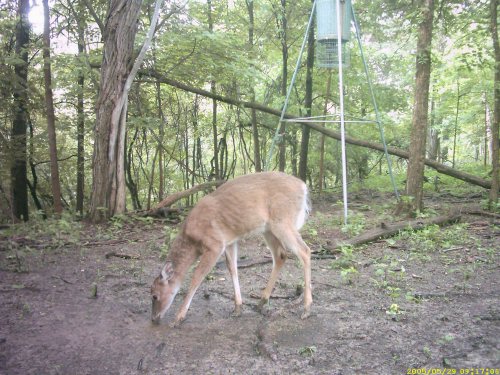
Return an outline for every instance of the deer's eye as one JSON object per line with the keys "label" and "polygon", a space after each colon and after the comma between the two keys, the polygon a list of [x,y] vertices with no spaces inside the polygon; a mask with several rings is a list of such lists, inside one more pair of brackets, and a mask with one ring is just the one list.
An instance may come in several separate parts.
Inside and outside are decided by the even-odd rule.
{"label": "deer's eye", "polygon": [[154,301],[158,300],[158,296],[157,295],[153,295],[152,297],[153,301]]}

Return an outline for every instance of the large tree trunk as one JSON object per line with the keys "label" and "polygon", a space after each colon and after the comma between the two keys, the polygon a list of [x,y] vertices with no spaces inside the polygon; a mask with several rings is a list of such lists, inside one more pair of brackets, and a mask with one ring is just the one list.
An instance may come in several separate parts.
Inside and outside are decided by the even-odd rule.
{"label": "large tree trunk", "polygon": [[[312,113],[312,102],[313,80],[312,76],[314,65],[314,22],[312,22],[309,32],[307,44],[306,80],[305,93],[305,100],[304,104],[306,109],[306,116],[310,117]],[[306,183],[307,175],[307,169],[308,153],[310,134],[310,128],[304,124],[302,126],[302,135],[300,147],[299,165],[298,176]]]}
{"label": "large tree trunk", "polygon": [[498,201],[498,192],[500,185],[499,179],[500,169],[499,152],[500,132],[499,128],[500,116],[500,49],[498,35],[497,12],[498,3],[497,0],[491,0],[490,4],[491,20],[491,30],[494,48],[495,63],[494,84],[494,97],[493,120],[491,128],[492,138],[491,154],[492,166],[492,180],[489,198],[489,209],[495,208]]}
{"label": "large tree trunk", "polygon": [[422,0],[421,4],[422,20],[419,27],[419,32],[417,46],[414,104],[411,134],[410,138],[409,159],[406,190],[407,195],[412,198],[411,204],[411,211],[417,211],[422,210],[423,194],[423,181],[425,161],[426,143],[428,116],[428,109],[429,91],[431,67],[431,45],[433,20],[434,0]]}
{"label": "large tree trunk", "polygon": [[18,19],[16,27],[16,39],[15,50],[18,60],[14,68],[16,78],[13,95],[14,99],[14,118],[12,126],[12,137],[11,141],[12,157],[11,171],[12,191],[12,198],[13,214],[16,219],[21,219],[27,221],[29,218],[28,208],[27,179],[27,164],[26,160],[28,117],[27,107],[28,101],[27,87],[28,67],[28,54],[29,34],[30,26],[28,18],[29,10],[29,0],[18,0]]}
{"label": "large tree trunk", "polygon": [[48,135],[49,153],[50,157],[51,183],[53,199],[54,212],[59,216],[62,212],[61,191],[60,184],[58,163],[57,154],[57,147],[55,127],[55,116],[53,98],[50,53],[50,17],[48,0],[43,0],[44,16],[44,46],[43,50],[44,66],[45,97]]}
{"label": "large tree trunk", "polygon": [[125,85],[131,71],[132,65],[134,41],[137,30],[137,21],[142,1],[138,0],[111,0],[109,8],[103,37],[104,46],[99,95],[96,104],[96,121],[93,166],[93,186],[90,207],[90,219],[94,222],[100,222],[124,210],[124,197],[122,193],[124,189],[124,141],[125,125],[124,118],[126,114]]}

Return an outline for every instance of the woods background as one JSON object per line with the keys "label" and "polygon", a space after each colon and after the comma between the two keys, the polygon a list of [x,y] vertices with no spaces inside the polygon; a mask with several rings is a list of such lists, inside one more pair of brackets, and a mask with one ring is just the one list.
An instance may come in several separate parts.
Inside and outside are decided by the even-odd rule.
{"label": "woods background", "polygon": [[[341,183],[340,148],[336,125],[330,127],[325,147],[321,147],[323,135],[304,125],[287,123],[271,165],[265,165],[285,96],[297,58],[312,5],[311,1],[264,0],[260,1],[104,1],[70,0],[34,2],[22,0],[0,4],[0,118],[0,222],[26,220],[32,215],[60,214],[63,210],[100,221],[129,210],[149,209],[170,194],[210,180],[221,180],[267,168],[284,170],[305,179],[313,190],[337,189]],[[409,169],[406,157],[391,156],[398,186],[409,195],[410,209],[420,210],[423,189],[438,189],[440,184],[457,184],[450,177],[430,171],[424,180],[424,163],[432,163],[466,182],[482,181],[490,191],[489,206],[495,208],[498,200],[498,64],[497,1],[356,1],[354,5],[362,32],[362,40],[388,144],[391,150],[409,150]],[[296,116],[338,113],[338,95],[335,89],[326,96],[328,77],[336,88],[337,73],[314,66],[314,39],[310,37],[287,112]],[[387,163],[380,152],[363,144],[381,142],[377,126],[370,124],[347,125],[347,136],[359,142],[347,146],[349,184],[390,190]],[[350,66],[344,70],[346,114],[359,118],[375,118],[357,44],[349,42]]]}

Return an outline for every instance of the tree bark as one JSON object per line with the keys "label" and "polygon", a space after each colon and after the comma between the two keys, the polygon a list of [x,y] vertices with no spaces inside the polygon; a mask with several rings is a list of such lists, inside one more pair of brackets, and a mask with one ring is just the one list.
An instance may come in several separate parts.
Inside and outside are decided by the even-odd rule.
{"label": "tree bark", "polygon": [[431,47],[434,5],[434,0],[421,0],[422,21],[419,26],[419,32],[417,46],[415,90],[413,114],[409,153],[409,161],[407,173],[407,179],[406,194],[411,198],[410,207],[410,211],[421,211],[423,207],[423,181],[425,161],[429,93],[431,66]]}
{"label": "tree bark", "polygon": [[492,165],[492,180],[489,198],[489,209],[495,209],[498,202],[498,193],[500,186],[500,168],[499,153],[500,131],[499,127],[500,117],[500,49],[498,35],[497,12],[498,4],[497,0],[490,0],[490,8],[491,30],[493,42],[495,62],[494,85],[494,97],[493,120],[491,128],[492,136],[492,151],[491,155]]}
{"label": "tree bark", "polygon": [[55,127],[55,116],[53,98],[50,53],[50,16],[48,0],[43,0],[44,16],[44,46],[43,50],[44,66],[45,98],[48,136],[49,152],[50,157],[51,182],[54,212],[59,216],[62,212],[61,191],[60,184],[58,163],[57,154],[57,145]]}
{"label": "tree bark", "polygon": [[11,176],[13,215],[16,219],[20,219],[26,221],[29,219],[28,203],[27,164],[26,160],[27,152],[27,145],[28,111],[27,107],[28,101],[27,83],[28,73],[28,50],[30,26],[28,16],[30,8],[29,4],[29,0],[18,0],[18,18],[16,28],[16,35],[15,52],[20,61],[15,64],[14,70],[16,79],[14,86],[13,94],[14,102],[14,118],[12,126],[12,130],[11,147],[13,158],[11,166]]}

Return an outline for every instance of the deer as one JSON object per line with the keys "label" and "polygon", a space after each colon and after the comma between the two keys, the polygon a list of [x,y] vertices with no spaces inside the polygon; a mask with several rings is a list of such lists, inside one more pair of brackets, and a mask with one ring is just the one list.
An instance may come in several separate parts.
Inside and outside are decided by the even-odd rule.
{"label": "deer", "polygon": [[234,307],[233,316],[240,316],[243,305],[239,282],[237,262],[238,240],[252,234],[262,234],[272,255],[273,264],[270,276],[257,307],[259,311],[267,304],[279,275],[287,257],[287,251],[295,254],[301,262],[304,273],[304,292],[303,296],[304,308],[301,318],[305,319],[310,316],[312,300],[311,283],[311,251],[303,240],[299,231],[307,219],[310,209],[310,204],[307,186],[302,180],[281,172],[262,172],[240,176],[227,182],[203,198],[195,205],[181,225],[179,232],[173,241],[167,255],[166,262],[159,275],[154,280],[151,287],[152,309],[151,322],[158,324],[171,305],[190,267],[199,259],[198,263],[193,272],[188,290],[171,326],[176,327],[185,319],[195,293],[200,285],[215,265],[220,256],[224,253],[227,267],[233,284],[234,294]]}

